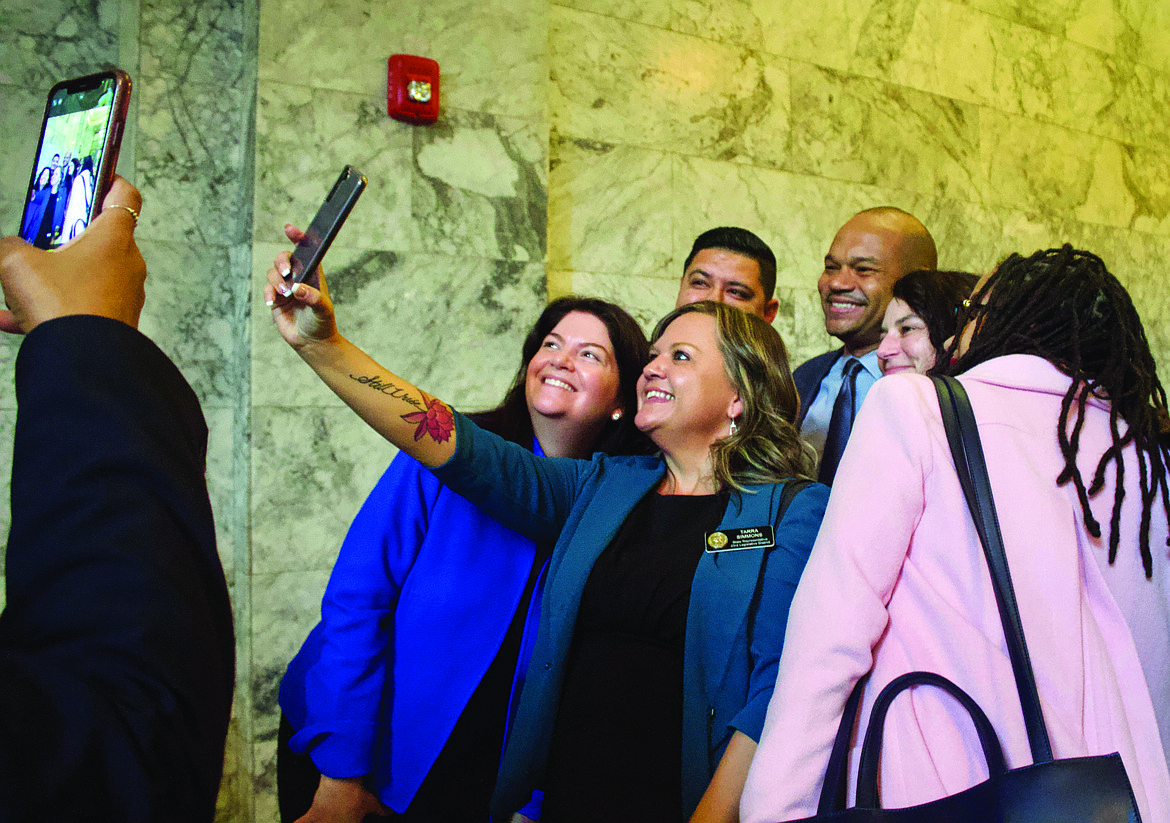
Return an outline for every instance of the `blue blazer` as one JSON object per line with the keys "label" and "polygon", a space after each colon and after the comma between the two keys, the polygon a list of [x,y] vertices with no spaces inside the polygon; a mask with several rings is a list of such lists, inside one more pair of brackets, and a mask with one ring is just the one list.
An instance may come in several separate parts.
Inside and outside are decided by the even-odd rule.
{"label": "blue blazer", "polygon": [[[405,812],[443,748],[466,705],[499,650],[521,600],[537,552],[533,542],[503,526],[446,487],[409,455],[399,452],[354,519],[332,571],[322,604],[322,618],[289,666],[280,686],[280,705],[295,732],[289,743],[293,752],[308,752],[320,772],[336,779],[367,775],[370,788],[392,811]],[[535,635],[539,598],[534,596],[529,606],[514,683],[522,682],[526,651]]]}
{"label": "blue blazer", "polygon": [[[519,705],[512,722],[492,806],[493,815],[504,816],[519,808],[543,781],[550,740],[581,595],[596,558],[607,547],[636,503],[660,481],[666,468],[660,457],[609,457],[596,454],[591,461],[535,457],[522,448],[481,430],[461,415],[456,415],[456,454],[435,471],[440,480],[492,514],[496,519],[539,543],[556,541],[544,588],[539,632]],[[684,813],[689,816],[700,800],[731,737],[737,729],[758,741],[775,681],[790,603],[823,517],[829,489],[813,483],[793,499],[780,528],[775,516],[783,484],[752,487],[750,494],[733,495],[720,528],[775,526],[775,548],[703,554],[693,579],[685,639],[682,796]],[[747,643],[747,612],[763,564],[763,586],[750,650]]]}
{"label": "blue blazer", "polygon": [[800,408],[796,424],[799,430],[811,404],[817,395],[821,383],[828,374],[835,362],[842,356],[844,349],[840,348],[817,356],[807,361],[795,369],[793,376],[800,399]]}

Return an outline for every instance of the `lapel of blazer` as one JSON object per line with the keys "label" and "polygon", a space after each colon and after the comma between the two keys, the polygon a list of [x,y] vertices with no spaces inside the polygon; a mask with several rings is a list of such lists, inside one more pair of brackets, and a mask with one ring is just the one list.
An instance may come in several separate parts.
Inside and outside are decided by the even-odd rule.
{"label": "lapel of blazer", "polygon": [[796,380],[797,388],[800,395],[800,406],[796,423],[798,431],[808,411],[819,390],[820,385],[837,360],[843,355],[844,351],[843,347],[817,356],[808,362],[808,369],[802,369],[801,378],[808,378]]}
{"label": "lapel of blazer", "polygon": [[[692,677],[691,685],[700,687],[696,694],[715,695],[722,684],[736,649],[736,640],[750,605],[760,568],[766,554],[764,548],[714,553],[704,552],[699,562],[693,581],[687,621],[684,684]],[[735,501],[729,503],[719,530],[759,526],[772,526],[780,485],[749,486],[751,492],[741,496],[742,509],[737,512]]]}

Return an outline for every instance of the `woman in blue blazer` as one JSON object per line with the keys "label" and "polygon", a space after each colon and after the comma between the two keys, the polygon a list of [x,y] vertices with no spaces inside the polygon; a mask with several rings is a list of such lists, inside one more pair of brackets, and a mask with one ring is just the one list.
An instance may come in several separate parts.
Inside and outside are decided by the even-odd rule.
{"label": "woman in blue blazer", "polygon": [[659,322],[638,386],[636,424],[661,451],[652,458],[541,459],[482,430],[446,405],[393,375],[394,396],[369,390],[365,377],[390,374],[337,332],[326,288],[286,285],[287,255],[279,255],[264,293],[282,336],[336,393],[378,432],[435,471],[441,481],[534,541],[556,540],[543,589],[540,628],[492,801],[497,816],[518,809],[535,787],[546,790],[542,820],[735,820],[738,800],[772,690],[789,606],[825,507],[828,489],[813,484],[795,496],[785,512],[783,485],[812,474],[812,460],[792,424],[799,404],[782,341],[770,324],[723,304],[703,302],[680,307]]}
{"label": "woman in blue blazer", "polygon": [[[363,505],[344,540],[322,602],[322,617],[290,664],[279,689],[282,718],[278,747],[278,790],[282,820],[358,820],[381,804],[406,821],[465,823],[487,819],[509,711],[518,698],[539,612],[538,584],[552,541],[539,551],[533,541],[500,524],[446,486],[405,452],[398,454]],[[473,416],[477,424],[539,455],[585,457],[595,450],[612,454],[645,453],[650,444],[632,425],[636,381],[647,355],[646,337],[631,316],[615,304],[589,298],[565,297],[546,307],[523,343],[520,367],[500,407]]]}

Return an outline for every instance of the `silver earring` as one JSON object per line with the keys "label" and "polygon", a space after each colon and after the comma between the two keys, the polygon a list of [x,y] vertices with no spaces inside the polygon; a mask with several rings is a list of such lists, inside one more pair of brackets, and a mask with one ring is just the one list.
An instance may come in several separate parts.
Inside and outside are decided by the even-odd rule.
{"label": "silver earring", "polygon": [[734,436],[737,431],[737,426],[735,418],[732,418],[730,422],[730,427],[729,436]]}
{"label": "silver earring", "polygon": [[622,410],[616,408],[611,415],[611,419],[615,422],[621,419],[622,415]]}

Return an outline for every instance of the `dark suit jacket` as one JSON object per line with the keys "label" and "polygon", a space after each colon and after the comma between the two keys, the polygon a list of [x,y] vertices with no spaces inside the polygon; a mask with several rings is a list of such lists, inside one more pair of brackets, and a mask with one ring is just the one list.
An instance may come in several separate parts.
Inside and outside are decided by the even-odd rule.
{"label": "dark suit jacket", "polygon": [[814,357],[804,363],[793,372],[793,376],[800,399],[800,407],[796,428],[800,428],[811,404],[817,395],[821,383],[844,350],[840,348]]}
{"label": "dark suit jacket", "polygon": [[214,815],[234,680],[234,640],[226,585],[217,552],[204,474],[207,430],[195,395],[165,355],[137,331],[115,320],[75,315],[41,324],[24,339],[16,363],[17,416],[11,487],[12,517],[6,561],[7,606],[0,620],[0,820],[210,821]]}

